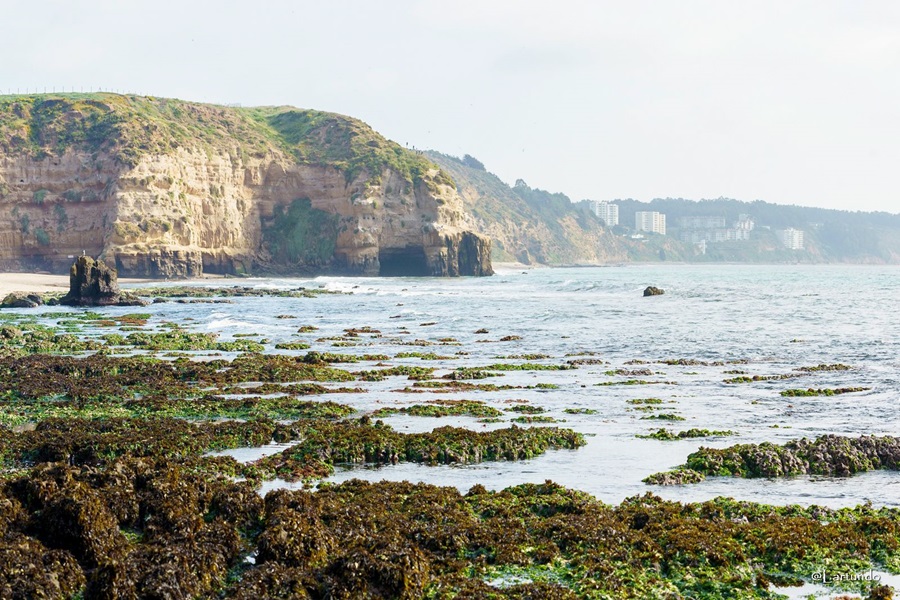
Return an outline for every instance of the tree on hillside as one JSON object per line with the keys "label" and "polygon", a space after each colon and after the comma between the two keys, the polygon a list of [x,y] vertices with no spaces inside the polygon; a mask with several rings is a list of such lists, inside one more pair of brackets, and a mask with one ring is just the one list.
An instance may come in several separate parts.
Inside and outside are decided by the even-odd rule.
{"label": "tree on hillside", "polygon": [[474,157],[468,154],[465,154],[462,160],[463,164],[471,168],[482,171],[486,171],[484,164],[480,161]]}

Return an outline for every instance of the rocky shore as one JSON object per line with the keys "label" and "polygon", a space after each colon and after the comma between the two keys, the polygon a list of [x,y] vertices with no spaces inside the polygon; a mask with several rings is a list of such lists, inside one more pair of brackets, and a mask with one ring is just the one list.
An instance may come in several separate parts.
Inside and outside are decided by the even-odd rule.
{"label": "rocky shore", "polygon": [[[493,489],[473,483],[464,489],[403,482],[328,481],[349,465],[394,469],[409,465],[428,470],[493,465],[529,465],[532,461],[587,452],[592,437],[579,432],[586,418],[605,419],[604,412],[638,425],[631,442],[675,448],[692,440],[725,440],[742,432],[684,425],[687,397],[657,393],[703,369],[715,374],[717,386],[779,386],[772,394],[776,402],[822,402],[866,392],[867,388],[838,385],[834,379],[854,371],[848,364],[819,364],[753,376],[745,360],[713,361],[673,357],[611,364],[593,351],[563,356],[518,350],[522,336],[490,326],[471,331],[477,341],[466,346],[425,319],[388,329],[358,323],[325,332],[316,304],[355,299],[321,290],[222,285],[138,288],[146,307],[0,309],[0,598],[160,598],[269,598],[775,598],[784,587],[809,582],[824,564],[837,575],[872,569],[900,572],[900,538],[897,509],[868,506],[843,509],[758,504],[725,499],[688,503],[667,501],[651,493],[635,495],[614,506],[550,481]],[[715,476],[766,477],[813,473],[843,476],[871,469],[897,469],[898,438],[828,436],[779,444],[740,444],[690,453],[685,468],[660,475],[654,483],[683,484]],[[281,301],[271,321],[291,336],[270,340],[260,332],[218,333],[193,321],[202,305],[186,310],[177,302],[239,302],[246,308]],[[545,394],[556,394],[565,379],[590,383],[597,396],[592,405],[552,407]],[[892,591],[874,580],[847,587],[873,599],[891,598]],[[272,449],[241,461],[225,450]],[[473,346],[489,348],[489,360],[472,360]],[[264,484],[290,485],[301,487],[260,493]],[[799,376],[810,386],[787,388]],[[372,394],[384,400],[359,402]]]}

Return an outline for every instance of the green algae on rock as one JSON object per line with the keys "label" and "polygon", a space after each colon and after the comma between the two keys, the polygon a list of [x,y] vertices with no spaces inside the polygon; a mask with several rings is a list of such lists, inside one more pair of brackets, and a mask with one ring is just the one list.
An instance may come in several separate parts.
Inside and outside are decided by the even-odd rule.
{"label": "green algae on rock", "polygon": [[867,391],[871,389],[867,387],[848,387],[844,388],[819,388],[797,389],[791,389],[780,391],[780,396],[791,397],[824,396],[830,396]]}
{"label": "green algae on rock", "polygon": [[457,416],[492,417],[501,416],[502,412],[480,401],[468,400],[436,400],[423,405],[419,404],[403,407],[387,407],[381,408],[372,413],[372,417],[381,417],[396,414],[406,414],[412,416],[425,416],[434,417]]}
{"label": "green algae on rock", "polygon": [[704,474],[689,468],[680,468],[669,471],[663,472],[653,474],[641,480],[645,483],[657,485],[678,485],[698,483],[705,479]]}
{"label": "green algae on rock", "polygon": [[848,476],[857,473],[880,469],[891,470],[900,470],[900,438],[888,436],[863,436],[852,438],[834,435],[825,435],[813,440],[804,438],[781,445],[765,442],[758,444],[741,444],[721,449],[701,447],[698,451],[689,455],[683,468],[706,476],[763,477],[769,478],[800,475]]}
{"label": "green algae on rock", "polygon": [[686,419],[681,416],[674,413],[661,413],[657,414],[654,414],[641,417],[642,420],[655,420],[678,421],[683,421]]}
{"label": "green algae on rock", "polygon": [[782,446],[770,443],[744,444],[722,449],[703,448],[688,456],[686,466],[709,475],[726,475],[744,477],[776,477],[806,474],[845,476],[855,473],[878,469],[900,470],[900,438],[885,436],[862,436],[858,438],[850,438],[834,435],[825,435],[814,440],[802,439],[789,442]]}
{"label": "green algae on rock", "polygon": [[[174,597],[217,597],[248,600],[263,597],[322,598],[390,597],[395,598],[631,598],[668,597],[772,599],[768,579],[809,581],[824,563],[834,572],[854,573],[879,565],[897,572],[900,560],[896,510],[867,508],[831,510],[818,507],[776,507],[721,499],[693,504],[665,501],[650,494],[629,498],[616,508],[550,482],[520,485],[495,492],[476,485],[465,496],[455,489],[423,484],[355,481],[322,487],[316,492],[277,490],[260,499],[247,482],[234,482],[166,459],[118,459],[105,470],[52,464],[0,484],[1,555],[10,559],[2,565],[42,565],[33,571],[0,567],[0,591],[22,589],[33,596],[142,597],[166,587]],[[490,585],[506,576],[520,582],[507,587]],[[863,581],[853,589],[864,592],[868,584]],[[248,554],[256,557],[252,565],[243,560]]]}
{"label": "green algae on rock", "polygon": [[577,448],[586,444],[582,435],[570,430],[555,428],[511,428],[483,432],[451,427],[442,427],[426,433],[402,434],[382,424],[371,424],[365,419],[358,422],[328,422],[297,423],[295,436],[300,442],[279,454],[260,459],[256,464],[264,468],[273,470],[278,476],[291,480],[324,477],[333,472],[333,465],[341,463],[378,463],[415,462],[429,464],[472,463],[500,460],[520,460],[534,457],[551,448]]}
{"label": "green algae on rock", "polygon": [[636,437],[646,439],[654,439],[666,441],[695,438],[736,435],[736,432],[728,430],[713,430],[694,428],[678,432],[673,432],[664,428],[660,428],[654,432],[645,435],[637,434]]}

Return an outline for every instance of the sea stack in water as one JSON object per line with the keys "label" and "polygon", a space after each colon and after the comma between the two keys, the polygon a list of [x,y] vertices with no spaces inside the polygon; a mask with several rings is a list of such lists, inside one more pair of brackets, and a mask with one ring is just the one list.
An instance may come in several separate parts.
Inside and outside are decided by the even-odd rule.
{"label": "sea stack in water", "polygon": [[91,257],[83,256],[77,259],[70,269],[70,289],[67,295],[60,299],[60,304],[75,306],[108,306],[112,305],[125,306],[144,305],[148,304],[133,294],[121,291],[117,282],[117,271],[99,260],[95,260]]}
{"label": "sea stack in water", "polygon": [[658,288],[654,286],[649,286],[644,290],[643,295],[645,297],[662,295],[666,292],[662,289]]}

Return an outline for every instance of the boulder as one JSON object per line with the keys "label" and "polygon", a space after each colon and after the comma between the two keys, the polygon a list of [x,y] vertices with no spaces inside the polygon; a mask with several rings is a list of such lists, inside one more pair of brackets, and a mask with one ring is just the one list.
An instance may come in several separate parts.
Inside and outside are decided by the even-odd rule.
{"label": "boulder", "polygon": [[99,260],[86,256],[82,256],[73,264],[70,270],[70,289],[67,295],[60,299],[60,304],[72,306],[142,306],[148,303],[131,293],[122,291],[117,284],[117,271]]}
{"label": "boulder", "polygon": [[662,289],[658,288],[654,286],[649,286],[644,290],[643,295],[644,297],[662,295],[666,292]]}
{"label": "boulder", "polygon": [[33,308],[42,305],[43,303],[42,297],[36,294],[23,292],[12,292],[6,296],[0,304],[0,308]]}

